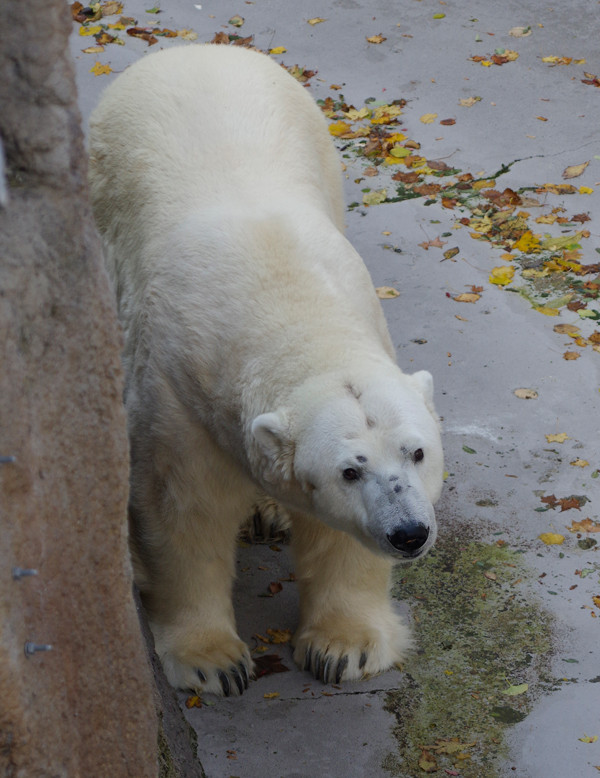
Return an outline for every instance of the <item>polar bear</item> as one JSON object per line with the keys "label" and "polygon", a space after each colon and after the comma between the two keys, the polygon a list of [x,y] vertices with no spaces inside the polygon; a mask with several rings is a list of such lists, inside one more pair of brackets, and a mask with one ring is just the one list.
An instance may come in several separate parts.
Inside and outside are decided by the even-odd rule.
{"label": "polar bear", "polygon": [[253,669],[249,649],[237,635],[231,598],[237,533],[258,494],[279,500],[291,516],[293,553],[300,600],[300,618],[294,641],[294,661],[325,682],[339,682],[381,672],[401,660],[411,644],[410,633],[393,609],[389,594],[391,563],[418,559],[432,546],[437,531],[433,509],[442,487],[442,447],[430,373],[405,374],[399,369],[382,311],[363,261],[344,236],[341,167],[323,116],[305,89],[265,54],[237,47],[192,45],[148,55],[126,70],[106,90],[90,121],[90,179],[92,199],[124,332],[125,395],[131,451],[130,532],[134,570],[167,677],[174,686],[225,695],[243,693]]}

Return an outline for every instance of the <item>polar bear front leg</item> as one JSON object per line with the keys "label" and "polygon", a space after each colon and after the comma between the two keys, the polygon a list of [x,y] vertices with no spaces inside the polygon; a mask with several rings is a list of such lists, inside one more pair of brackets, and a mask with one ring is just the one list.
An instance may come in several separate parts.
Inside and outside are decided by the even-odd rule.
{"label": "polar bear front leg", "polygon": [[300,623],[294,639],[294,659],[301,668],[309,670],[319,679],[327,683],[358,679],[387,670],[404,659],[412,644],[410,631],[393,609],[389,594],[391,561],[375,555],[348,534],[331,529],[313,518],[295,512],[292,516],[292,540],[300,598]]}
{"label": "polar bear front leg", "polygon": [[134,457],[131,500],[132,547],[135,576],[155,639],[155,647],[169,681],[175,687],[228,696],[240,694],[247,688],[254,667],[247,645],[237,635],[232,600],[237,535],[240,524],[256,496],[255,487],[214,447],[205,441],[202,457],[193,457],[190,452],[180,458],[170,452],[169,467],[153,467]]}

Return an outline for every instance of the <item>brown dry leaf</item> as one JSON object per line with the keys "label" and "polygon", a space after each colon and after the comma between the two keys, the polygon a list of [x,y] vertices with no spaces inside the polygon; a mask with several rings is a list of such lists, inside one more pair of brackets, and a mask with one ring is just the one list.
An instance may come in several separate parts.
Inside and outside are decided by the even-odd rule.
{"label": "brown dry leaf", "polygon": [[573,509],[581,510],[581,504],[579,500],[575,497],[570,497],[566,498],[562,498],[558,501],[561,506],[561,512]]}
{"label": "brown dry leaf", "polygon": [[578,359],[581,356],[579,352],[570,351],[566,351],[563,355],[563,359],[569,361]]}
{"label": "brown dry leaf", "polygon": [[82,50],[82,53],[91,54],[101,53],[105,51],[103,46],[92,46]]}
{"label": "brown dry leaf", "polygon": [[453,298],[455,301],[460,302],[469,303],[473,303],[477,302],[480,298],[480,294],[468,293],[461,293]]}
{"label": "brown dry leaf", "polygon": [[202,708],[202,701],[200,696],[196,695],[191,695],[193,696],[188,697],[185,702],[186,708],[190,709],[194,707],[198,708]]}
{"label": "brown dry leaf", "polygon": [[591,162],[589,161],[583,163],[575,165],[569,166],[564,170],[562,174],[563,178],[568,179],[574,178],[580,176]]}
{"label": "brown dry leaf", "polygon": [[269,675],[289,671],[289,668],[283,664],[279,655],[273,654],[268,654],[254,658],[256,673],[256,677],[258,678]]}
{"label": "brown dry leaf", "polygon": [[127,34],[132,37],[140,38],[146,41],[149,46],[153,45],[159,41],[154,35],[154,29],[152,28],[131,27],[126,30]]}
{"label": "brown dry leaf", "polygon": [[542,497],[541,498],[541,502],[542,502],[546,504],[551,508],[555,508],[558,504],[559,506],[559,501],[555,496],[554,494],[546,496]]}
{"label": "brown dry leaf", "polygon": [[440,121],[439,124],[445,126],[452,126],[456,124],[456,120],[452,118],[448,118]]}
{"label": "brown dry leaf", "polygon": [[274,595],[281,592],[283,588],[282,584],[278,581],[274,582],[270,582],[268,587],[268,591],[269,591],[271,595]]}
{"label": "brown dry leaf", "polygon": [[369,43],[376,44],[380,44],[384,42],[388,38],[384,37],[381,33],[370,37],[365,38]]}
{"label": "brown dry leaf", "polygon": [[580,328],[575,325],[566,323],[562,324],[558,324],[554,326],[553,331],[560,334],[564,334],[571,335],[580,332]]}
{"label": "brown dry leaf", "polygon": [[363,175],[370,177],[378,176],[379,172],[376,167],[367,167],[367,168],[363,170]]}
{"label": "brown dry leaf", "polygon": [[[445,261],[446,260],[451,259],[455,256],[459,254],[460,250],[458,247],[454,247],[447,250],[443,253]],[[472,290],[475,291],[477,290]]]}
{"label": "brown dry leaf", "polygon": [[441,248],[446,245],[447,241],[442,241],[439,236],[434,239],[435,240],[423,242],[417,245],[427,250],[431,247]]}
{"label": "brown dry leaf", "polygon": [[583,532],[586,533],[600,533],[600,522],[593,521],[591,518],[587,518],[581,521],[572,521],[572,526],[567,528],[570,532],[575,533]]}
{"label": "brown dry leaf", "polygon": [[230,40],[227,33],[221,31],[216,33],[214,37],[209,43],[213,44],[229,45]]}
{"label": "brown dry leaf", "polygon": [[322,23],[326,21],[326,19],[319,17],[315,17],[308,20],[307,19],[309,25],[313,26],[317,24]]}

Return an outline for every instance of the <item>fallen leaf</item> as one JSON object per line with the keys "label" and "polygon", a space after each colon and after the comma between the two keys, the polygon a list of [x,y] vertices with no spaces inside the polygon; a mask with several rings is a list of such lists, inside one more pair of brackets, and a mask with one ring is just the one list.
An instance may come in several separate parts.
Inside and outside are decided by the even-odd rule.
{"label": "fallen leaf", "polygon": [[339,137],[351,132],[352,130],[351,126],[347,123],[342,121],[338,121],[333,123],[329,125],[329,133],[335,137]]}
{"label": "fallen leaf", "polygon": [[580,332],[580,328],[574,325],[566,323],[558,324],[554,326],[553,330],[559,334],[563,334],[572,335]]}
{"label": "fallen leaf", "polygon": [[149,46],[153,45],[159,41],[153,34],[154,30],[153,28],[149,28],[131,27],[126,31],[129,36],[139,38],[145,40]]}
{"label": "fallen leaf", "polygon": [[491,273],[489,277],[489,281],[494,284],[502,286],[508,285],[512,280],[515,273],[515,268],[511,266],[501,266],[492,268]]}
{"label": "fallen leaf", "polygon": [[426,113],[420,117],[420,121],[425,124],[432,124],[437,117],[438,115],[435,113]]}
{"label": "fallen leaf", "polygon": [[537,399],[539,395],[537,391],[532,389],[524,388],[519,388],[514,390],[514,394],[520,399],[526,399],[524,400],[533,399]]}
{"label": "fallen leaf", "polygon": [[289,629],[285,629],[281,630],[268,628],[266,631],[269,638],[270,643],[277,644],[282,644],[291,641],[292,635],[292,631]]}
{"label": "fallen leaf", "polygon": [[106,75],[113,72],[111,67],[107,64],[104,65],[97,61],[89,71],[94,74],[94,76]]}
{"label": "fallen leaf", "polygon": [[400,294],[398,290],[392,287],[388,286],[382,286],[375,289],[377,296],[381,299],[391,299],[399,296]]}
{"label": "fallen leaf", "polygon": [[591,162],[589,160],[586,162],[569,166],[563,171],[562,176],[563,178],[568,179],[574,178],[580,176]]}
{"label": "fallen leaf", "polygon": [[518,26],[510,29],[509,34],[514,37],[526,37],[531,35],[532,31],[530,26],[522,27]]}
{"label": "fallen leaf", "polygon": [[548,545],[560,545],[564,542],[565,538],[564,536],[558,533],[553,533],[549,532],[547,533],[543,533],[538,537],[544,543]]}
{"label": "fallen leaf", "polygon": [[290,671],[288,670],[290,669],[281,662],[281,657],[275,654],[268,654],[254,658],[257,678],[273,674]]}
{"label": "fallen leaf", "polygon": [[598,736],[596,735],[592,736],[588,736],[584,734],[584,736],[577,739],[580,741],[586,743],[594,743],[598,740]]}
{"label": "fallen leaf", "polygon": [[419,768],[423,771],[427,773],[436,772],[438,768],[437,762],[434,756],[430,752],[423,748],[418,764]]}
{"label": "fallen leaf", "polygon": [[115,0],[110,0],[104,3],[100,7],[103,17],[120,14],[123,12],[123,3],[119,2]]}
{"label": "fallen leaf", "polygon": [[278,46],[280,47],[276,47],[269,50],[269,54],[274,55],[279,55],[284,53],[288,50],[283,46]]}
{"label": "fallen leaf", "polygon": [[100,45],[96,46],[92,46],[82,50],[82,53],[91,54],[101,53],[104,51],[104,47]]}
{"label": "fallen leaf", "polygon": [[449,249],[444,252],[444,259],[448,260],[459,254],[460,250],[458,247],[454,247]]}
{"label": "fallen leaf", "polygon": [[504,690],[502,693],[509,696],[515,696],[520,695],[524,693],[528,690],[528,686],[527,682],[522,684],[509,686],[508,689]]}
{"label": "fallen leaf", "polygon": [[600,532],[600,523],[592,520],[591,518],[587,518],[581,521],[572,521],[572,523],[568,530],[573,533],[583,532],[588,533],[595,533]]}
{"label": "fallen leaf", "polygon": [[593,188],[585,186],[581,186],[578,190],[580,194],[593,194],[594,191]]}
{"label": "fallen leaf", "polygon": [[245,19],[239,15],[236,15],[231,18],[230,18],[228,23],[234,26],[239,28],[239,27],[243,26]]}
{"label": "fallen leaf", "polygon": [[264,699],[274,699],[280,696],[280,692],[272,692],[270,693],[264,693],[263,696]]}
{"label": "fallen leaf", "polygon": [[387,189],[381,189],[368,192],[363,195],[363,205],[370,206],[380,204],[384,202],[387,198]]}
{"label": "fallen leaf", "polygon": [[545,436],[548,443],[562,443],[571,438],[565,433],[557,433],[555,434],[546,434]]}
{"label": "fallen leaf", "polygon": [[369,43],[376,44],[380,44],[386,40],[388,39],[381,34],[380,34],[375,35],[370,37],[365,38]]}
{"label": "fallen leaf", "polygon": [[440,121],[440,125],[447,126],[451,126],[456,124],[456,120],[452,118],[448,118]]}
{"label": "fallen leaf", "polygon": [[570,465],[583,468],[589,466],[589,462],[585,460],[580,458],[576,458],[574,461],[570,462]]}
{"label": "fallen leaf", "polygon": [[193,696],[188,697],[185,702],[186,708],[190,709],[194,707],[197,708],[202,708],[202,701],[200,696],[196,695],[191,695]]}
{"label": "fallen leaf", "polygon": [[579,352],[570,351],[566,351],[563,355],[563,359],[570,361],[578,359],[581,356]]}
{"label": "fallen leaf", "polygon": [[313,26],[317,24],[322,23],[326,21],[326,19],[319,17],[314,17],[314,18],[307,20],[309,24]]}
{"label": "fallen leaf", "polygon": [[458,302],[470,303],[474,303],[478,301],[482,297],[478,294],[472,293],[462,293],[452,298]]}
{"label": "fallen leaf", "polygon": [[479,96],[469,97],[470,98],[459,99],[459,105],[467,107],[472,107],[476,103],[481,101],[483,99]]}
{"label": "fallen leaf", "polygon": [[458,738],[453,738],[448,740],[438,739],[434,745],[420,746],[422,749],[439,754],[454,754],[475,746],[477,742],[465,743],[460,742]]}
{"label": "fallen leaf", "polygon": [[283,590],[283,588],[282,584],[278,581],[274,582],[270,582],[268,587],[268,591],[273,595],[279,593]]}
{"label": "fallen leaf", "polygon": [[[183,40],[187,40],[192,41],[197,40],[198,34],[193,30],[185,28],[177,31],[177,36],[182,38]],[[213,41],[211,42],[223,42],[221,41]],[[228,43],[228,38],[225,34],[227,41]],[[217,33],[218,36],[221,33]]]}

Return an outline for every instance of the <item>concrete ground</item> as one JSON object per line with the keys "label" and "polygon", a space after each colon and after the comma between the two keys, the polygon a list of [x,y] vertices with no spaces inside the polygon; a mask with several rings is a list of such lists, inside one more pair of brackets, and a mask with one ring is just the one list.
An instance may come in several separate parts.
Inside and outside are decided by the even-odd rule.
{"label": "concrete ground", "polygon": [[[189,721],[198,732],[199,754],[208,778],[387,776],[454,775],[466,776],[591,777],[600,771],[600,556],[598,552],[600,430],[600,266],[600,106],[599,6],[597,0],[476,2],[461,0],[306,0],[301,3],[233,0],[163,0],[159,13],[150,13],[153,1],[125,0],[122,14],[137,19],[137,26],[195,31],[198,43],[211,41],[217,33],[247,37],[261,50],[286,49],[273,55],[279,62],[304,69],[312,95],[326,103],[346,169],[349,237],[364,258],[376,287],[392,287],[400,294],[382,301],[403,370],[429,369],[435,377],[437,409],[443,418],[447,481],[437,512],[442,534],[437,547],[422,564],[398,570],[395,594],[414,626],[419,648],[402,669],[340,688],[322,685],[294,666],[286,631],[295,628],[297,601],[288,552],[284,544],[241,546],[236,602],[240,633],[262,659],[266,671],[240,699],[202,700],[179,695]],[[81,53],[98,42],[75,22],[72,43],[84,124],[102,89],[130,62],[158,48],[192,44],[184,37],[159,37],[154,46],[119,29],[106,30],[124,42],[105,44],[103,52]],[[402,113],[374,125],[374,109],[395,103]],[[86,25],[116,23],[118,15]]]}

